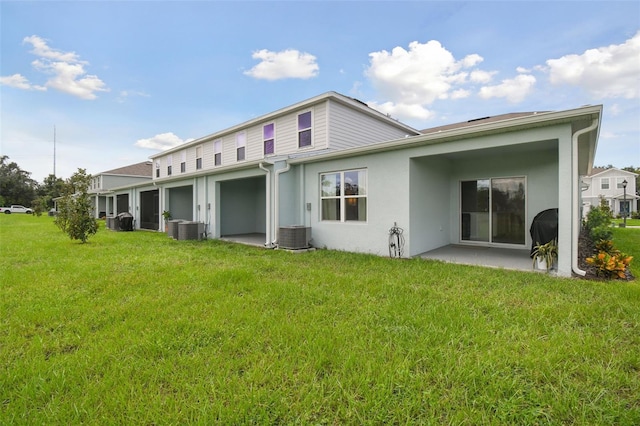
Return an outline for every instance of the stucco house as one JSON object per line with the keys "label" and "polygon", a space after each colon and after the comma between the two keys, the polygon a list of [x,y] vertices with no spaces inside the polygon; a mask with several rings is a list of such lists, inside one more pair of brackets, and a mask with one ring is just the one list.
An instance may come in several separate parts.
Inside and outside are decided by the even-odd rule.
{"label": "stucco house", "polygon": [[150,182],[152,178],[152,163],[149,161],[142,162],[106,171],[93,175],[88,192],[94,207],[94,214],[96,218],[110,216],[130,210],[128,197],[124,196],[114,198],[112,188],[143,182]]}
{"label": "stucco house", "polygon": [[[600,198],[605,199],[615,217],[627,213],[629,218],[632,213],[638,212],[638,199],[640,198],[636,193],[636,180],[638,175],[635,173],[615,168],[593,168],[591,174],[583,177],[582,182],[583,190],[582,194],[583,206],[583,215],[585,216],[591,208],[600,205]],[[627,181],[626,192],[623,186],[623,181]]]}
{"label": "stucco house", "polygon": [[[451,244],[481,250],[493,247],[509,250],[528,258],[531,240],[528,230],[536,214],[546,209],[559,208],[558,275],[584,274],[577,266],[577,242],[581,215],[580,177],[591,174],[603,107],[589,106],[564,111],[520,113],[479,119],[420,132],[345,95],[329,92],[151,156],[153,181],[113,189],[115,197],[126,195],[139,228],[145,213],[155,208],[170,211],[174,218],[202,222],[209,238],[259,234],[265,247],[277,247],[282,229],[299,226],[310,228],[313,246],[383,255],[389,254],[389,229],[396,224],[404,230],[404,257],[413,257]],[[163,227],[159,221],[146,226],[162,231]]]}

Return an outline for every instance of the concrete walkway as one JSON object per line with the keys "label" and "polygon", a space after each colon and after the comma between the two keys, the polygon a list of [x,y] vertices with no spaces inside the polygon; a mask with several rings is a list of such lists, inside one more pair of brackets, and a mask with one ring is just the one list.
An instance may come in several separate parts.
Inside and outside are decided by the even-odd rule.
{"label": "concrete walkway", "polygon": [[512,249],[492,247],[471,246],[461,245],[449,245],[418,255],[424,259],[433,259],[453,263],[509,269],[516,270],[529,271],[533,271],[533,261],[529,256],[530,250],[526,249]]}

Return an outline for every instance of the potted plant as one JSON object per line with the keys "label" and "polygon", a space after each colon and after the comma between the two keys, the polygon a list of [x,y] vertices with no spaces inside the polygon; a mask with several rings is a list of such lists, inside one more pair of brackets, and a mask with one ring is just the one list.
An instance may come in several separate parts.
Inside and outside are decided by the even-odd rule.
{"label": "potted plant", "polygon": [[553,267],[558,255],[557,248],[557,243],[555,239],[554,239],[544,244],[537,243],[537,244],[534,248],[532,255],[534,259],[534,267],[548,271]]}
{"label": "potted plant", "polygon": [[168,222],[171,218],[171,214],[170,212],[165,210],[166,211],[163,211],[162,215],[164,219],[165,227],[165,232],[169,231],[168,230]]}

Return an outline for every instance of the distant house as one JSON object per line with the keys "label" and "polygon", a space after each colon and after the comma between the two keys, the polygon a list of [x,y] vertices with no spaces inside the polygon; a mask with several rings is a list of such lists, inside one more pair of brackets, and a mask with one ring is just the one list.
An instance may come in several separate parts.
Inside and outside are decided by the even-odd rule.
{"label": "distant house", "polygon": [[144,182],[150,182],[152,178],[152,162],[146,161],[103,172],[93,175],[88,192],[92,200],[94,207],[94,213],[96,218],[114,215],[121,212],[130,211],[128,198],[125,193],[119,197],[113,197],[112,188]]}
{"label": "distant house", "polygon": [[[591,175],[603,107],[591,106],[556,112],[531,112],[492,117],[422,131],[418,131],[351,98],[332,91],[151,156],[153,181],[113,188],[113,197],[127,196],[139,227],[146,212],[169,210],[173,218],[204,223],[206,235],[212,239],[257,234],[266,248],[280,246],[283,231],[290,227],[310,227],[313,246],[381,255],[389,254],[389,229],[396,224],[404,230],[404,257],[412,257],[449,245],[481,250],[493,247],[511,250],[527,259],[532,242],[529,231],[534,216],[545,209],[559,209],[558,275],[582,274],[577,264],[577,243],[581,214],[580,176]],[[165,229],[160,222],[149,225],[159,230]]]}
{"label": "distant house", "polygon": [[[609,206],[614,216],[619,216],[626,212],[629,216],[638,210],[638,199],[640,198],[636,193],[636,181],[638,174],[615,168],[593,168],[592,173],[582,178],[583,188],[582,196],[583,204],[583,215],[585,216],[591,208],[600,204],[600,198],[604,199]],[[623,181],[627,181],[626,192],[623,186]]]}

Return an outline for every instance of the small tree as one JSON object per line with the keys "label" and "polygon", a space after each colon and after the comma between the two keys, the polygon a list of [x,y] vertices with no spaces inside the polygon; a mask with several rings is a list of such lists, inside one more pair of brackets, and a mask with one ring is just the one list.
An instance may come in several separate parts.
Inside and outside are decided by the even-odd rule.
{"label": "small tree", "polygon": [[59,211],[54,223],[73,240],[79,240],[84,244],[90,235],[94,235],[97,232],[98,226],[96,219],[92,216],[92,207],[88,193],[88,190],[92,176],[87,174],[84,169],[78,169],[65,183],[62,194],[62,198],[58,203]]}

